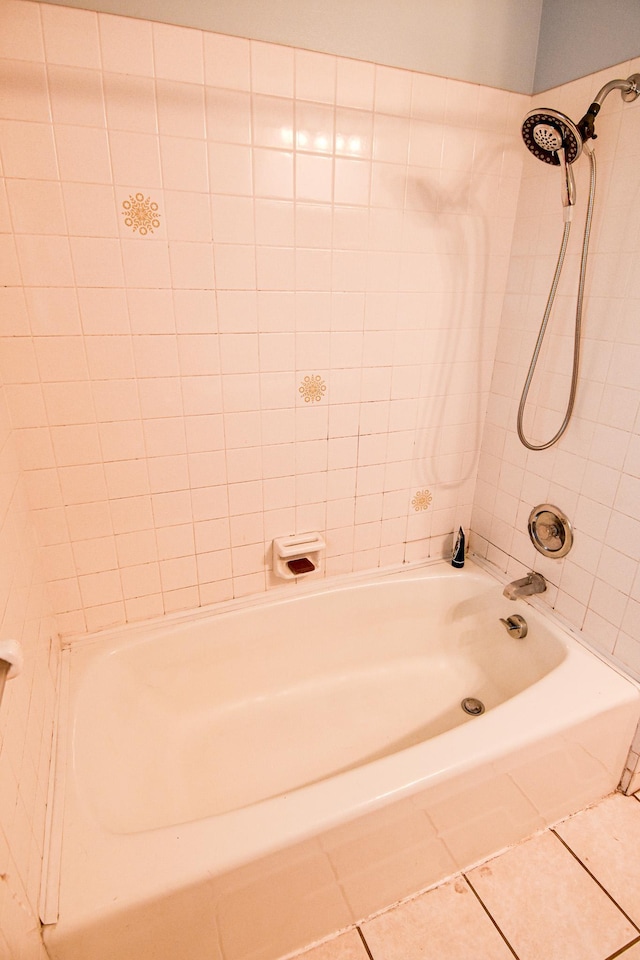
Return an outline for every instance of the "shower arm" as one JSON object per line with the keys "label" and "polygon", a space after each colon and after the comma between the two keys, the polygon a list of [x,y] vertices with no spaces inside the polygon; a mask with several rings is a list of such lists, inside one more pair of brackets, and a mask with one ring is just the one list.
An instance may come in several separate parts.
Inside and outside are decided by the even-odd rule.
{"label": "shower arm", "polygon": [[606,97],[614,90],[620,90],[623,101],[631,102],[637,98],[640,93],[640,74],[633,74],[627,80],[619,79],[611,80],[601,88],[584,117],[578,122],[577,127],[581,135],[583,142],[589,139],[597,139],[594,129],[594,122]]}

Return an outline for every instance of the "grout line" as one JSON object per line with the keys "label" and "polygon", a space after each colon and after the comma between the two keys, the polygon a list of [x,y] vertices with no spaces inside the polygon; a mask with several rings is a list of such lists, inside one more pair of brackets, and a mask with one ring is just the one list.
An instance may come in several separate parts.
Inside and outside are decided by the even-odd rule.
{"label": "grout line", "polygon": [[624,959],[624,955],[630,947],[640,943],[640,936],[627,944],[619,950],[607,957],[606,960],[615,960],[620,957]]}
{"label": "grout line", "polygon": [[[555,828],[550,828],[550,832],[555,836],[588,874],[623,915],[634,928],[640,933],[640,927],[627,913],[614,898],[611,894],[579,857],[555,830]],[[631,944],[626,944],[627,947]]]}
{"label": "grout line", "polygon": [[468,877],[463,873],[464,880],[467,884],[476,898],[505,944],[512,954],[515,959],[520,960],[514,949],[497,923],[489,911]]}
{"label": "grout line", "polygon": [[368,957],[371,960],[375,960],[370,950],[365,938],[359,925],[357,925],[356,928]]}

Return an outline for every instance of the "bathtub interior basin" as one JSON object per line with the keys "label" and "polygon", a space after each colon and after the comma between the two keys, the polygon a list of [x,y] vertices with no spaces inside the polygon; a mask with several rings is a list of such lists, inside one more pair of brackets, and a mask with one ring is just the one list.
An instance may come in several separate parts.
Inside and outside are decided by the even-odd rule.
{"label": "bathtub interior basin", "polygon": [[111,831],[129,833],[221,814],[283,794],[400,751],[476,719],[461,708],[463,698],[478,698],[489,711],[534,684],[562,662],[567,652],[542,620],[533,625],[526,639],[518,641],[508,635],[495,613],[496,586],[473,574],[458,582],[444,574],[420,580],[377,581],[328,594],[286,599],[260,610],[237,610],[195,623],[183,623],[96,656],[86,671],[78,695],[73,748],[73,768],[98,819]]}

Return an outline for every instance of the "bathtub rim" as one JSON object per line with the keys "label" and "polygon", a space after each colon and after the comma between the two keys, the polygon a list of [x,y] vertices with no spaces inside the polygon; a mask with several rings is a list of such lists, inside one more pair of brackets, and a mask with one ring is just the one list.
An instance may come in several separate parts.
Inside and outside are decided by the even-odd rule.
{"label": "bathtub rim", "polygon": [[[447,565],[449,558],[431,557],[424,559],[381,567],[372,570],[347,573],[301,581],[288,581],[255,594],[220,601],[187,610],[182,610],[146,619],[104,628],[79,635],[68,635],[60,640],[62,651],[73,650],[122,636],[133,639],[157,628],[169,628],[261,605],[332,592],[395,576],[411,579],[411,573],[418,578],[421,571],[437,565]],[[578,628],[549,605],[540,594],[521,599],[546,619],[569,635],[581,645],[625,679],[630,681],[640,689],[640,672],[635,672],[598,646]],[[486,558],[470,550],[465,559],[469,565],[462,571],[476,567],[503,585],[514,579]]]}
{"label": "bathtub rim", "polygon": [[[256,606],[336,591],[397,575],[417,573],[429,567],[441,565],[446,562],[441,558],[429,558],[408,563],[396,564],[369,571],[361,571],[299,581],[287,581],[260,592],[219,601],[198,607],[178,611],[146,619],[108,627],[78,635],[69,635],[61,639],[63,649],[80,647],[123,635],[131,638],[155,628],[177,626],[244,609],[250,609]],[[471,567],[480,566],[475,557],[469,557]]]}
{"label": "bathtub rim", "polygon": [[[48,870],[43,876],[41,892],[41,919],[44,924],[55,924],[59,917],[63,860],[62,852],[67,772],[66,756],[70,746],[71,705],[71,655],[74,649],[87,649],[93,645],[122,637],[129,639],[144,636],[157,627],[168,629],[222,614],[285,601],[352,588],[401,575],[403,580],[419,580],[430,567],[442,567],[442,578],[456,575],[440,558],[395,567],[319,580],[300,589],[282,588],[149,620],[96,632],[67,645],[62,654],[61,687],[55,752],[56,760],[54,797],[46,842]],[[475,767],[476,757],[470,752],[463,760],[452,764],[445,759],[439,769],[428,777],[420,777],[382,793],[370,792],[367,781],[375,782],[375,763],[362,768],[346,811],[347,820],[367,815],[395,800],[400,800],[452,776],[463,775]],[[108,837],[124,864],[130,855],[137,857],[154,836],[178,832],[185,843],[187,861],[193,850],[198,869],[189,873],[190,882],[211,877],[211,871],[197,854],[201,838],[193,838],[202,824],[221,820],[227,814],[131,834],[110,833],[96,819],[85,815],[85,820],[92,820],[99,837],[93,851],[99,853],[101,838]],[[627,700],[640,704],[640,684],[602,654],[538,601],[531,604],[541,616],[578,644],[586,663],[590,662],[589,654],[614,671],[627,685]],[[287,844],[303,842],[317,835],[318,829],[329,830],[345,822],[345,811],[320,816],[321,822],[299,829],[296,823],[287,834]],[[505,575],[498,576],[492,565],[472,557],[467,572],[483,574],[498,583],[508,581]],[[350,772],[310,786],[331,799]],[[156,877],[145,875],[144,897],[156,896],[166,892],[166,885]],[[401,768],[408,754],[424,746],[419,744],[384,759],[390,768]],[[308,788],[303,787],[285,797],[294,815],[303,804]],[[82,925],[103,907],[78,910],[70,920]],[[221,872],[236,869],[248,861],[241,855],[224,859]],[[518,746],[527,747],[540,738],[540,729],[519,736]],[[504,753],[505,744],[501,742],[487,750],[486,761],[493,762]],[[256,857],[268,856],[283,846],[280,840],[261,846]],[[267,813],[283,803],[281,796],[262,801]],[[445,734],[455,741],[465,734],[468,724]],[[241,822],[251,815],[252,806],[232,813]],[[553,722],[546,720],[541,734],[548,737],[553,734]],[[185,880],[177,860],[173,876],[179,881]],[[502,715],[504,704],[484,716]],[[558,669],[553,672],[552,686],[558,682]],[[506,739],[508,748],[515,734],[511,731]]]}

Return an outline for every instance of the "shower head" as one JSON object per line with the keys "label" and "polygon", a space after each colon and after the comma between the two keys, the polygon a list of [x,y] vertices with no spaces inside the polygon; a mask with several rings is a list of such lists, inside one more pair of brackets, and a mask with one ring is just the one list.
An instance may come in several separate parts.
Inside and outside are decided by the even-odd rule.
{"label": "shower head", "polygon": [[583,145],[583,139],[576,125],[565,115],[555,110],[543,108],[528,113],[522,125],[522,136],[526,146],[538,158],[547,163],[561,167],[561,195],[566,218],[571,216],[571,209],[575,202],[575,184],[571,165],[580,155]]}
{"label": "shower head", "polygon": [[525,145],[538,159],[553,165],[563,165],[562,155],[559,151],[564,150],[564,163],[571,164],[579,157],[582,150],[583,140],[577,126],[565,115],[553,109],[541,108],[527,113],[522,126],[522,135]]}
{"label": "shower head", "polygon": [[538,159],[553,165],[571,165],[581,155],[583,144],[590,139],[596,139],[594,123],[604,100],[614,89],[619,90],[624,102],[631,102],[640,96],[640,74],[633,74],[625,80],[621,79],[611,80],[601,88],[584,117],[576,124],[564,114],[556,110],[545,108],[530,111],[526,116],[522,126],[522,135],[525,145]]}

